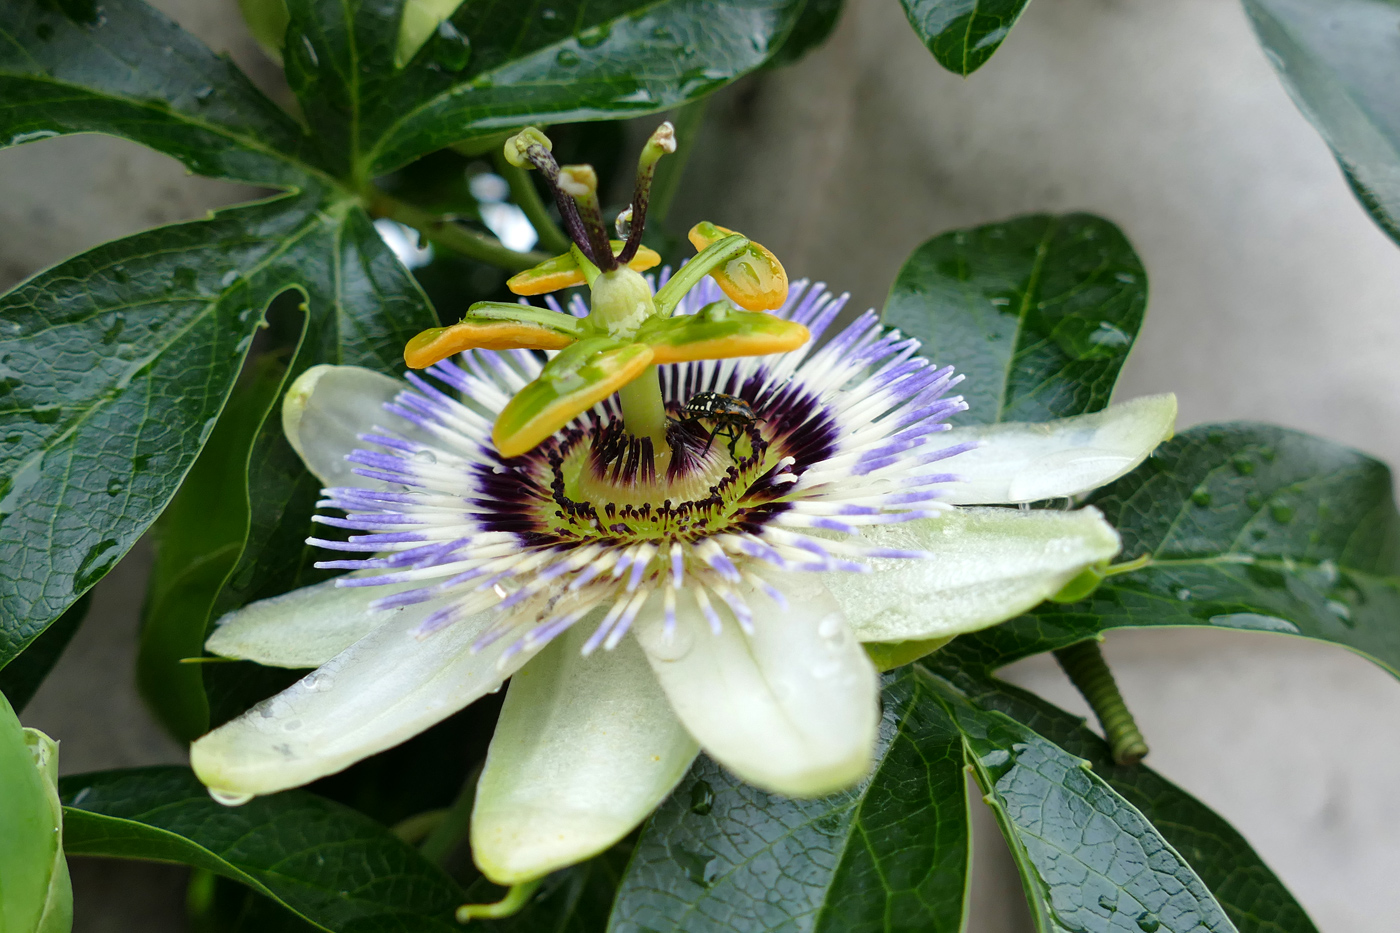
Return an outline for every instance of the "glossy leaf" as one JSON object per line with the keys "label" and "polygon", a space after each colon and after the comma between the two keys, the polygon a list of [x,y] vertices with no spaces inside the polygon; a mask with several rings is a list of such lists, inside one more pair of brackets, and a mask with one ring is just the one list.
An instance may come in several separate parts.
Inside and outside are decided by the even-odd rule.
{"label": "glossy leaf", "polygon": [[811,930],[826,933],[878,930],[959,931],[961,926],[970,852],[961,744],[946,714],[911,668],[888,677],[875,773],[855,789],[816,800],[798,800],[768,795],[737,780],[703,756],[644,830],[619,892],[608,929],[614,933],[640,933],[647,930],[726,931]]}
{"label": "glossy leaf", "polygon": [[215,802],[189,770],[172,766],[72,776],[61,781],[67,850],[70,854],[180,862],[233,879],[272,899],[326,931],[364,930],[416,932],[456,930],[452,912],[465,896],[451,880],[383,826],[353,810],[304,791],[292,791],[231,808]]}
{"label": "glossy leaf", "polygon": [[1400,113],[1394,105],[1400,90],[1400,59],[1394,38],[1400,29],[1400,6],[1386,0],[1245,0],[1244,6],[1269,57],[1297,105],[1327,141],[1362,204],[1393,239],[1400,243]]}
{"label": "glossy leaf", "polygon": [[208,705],[199,666],[184,661],[203,656],[204,629],[217,593],[239,556],[247,533],[249,502],[236,492],[244,485],[252,442],[283,381],[286,365],[270,354],[251,364],[252,371],[242,380],[178,493],[155,525],[156,557],[143,606],[140,645],[137,661],[137,684],[145,700],[170,733],[185,743],[208,730]]}
{"label": "glossy leaf", "polygon": [[1112,223],[1089,214],[1025,216],[1001,223],[943,234],[921,245],[901,267],[883,311],[883,321],[924,342],[924,352],[937,363],[955,363],[968,377],[959,387],[971,408],[953,420],[958,424],[1046,420],[1100,410],[1108,404],[1116,379],[1141,325],[1147,298],[1146,274],[1130,243]]}
{"label": "glossy leaf", "polygon": [[0,691],[17,712],[21,712],[32,698],[59,659],[85,618],[91,603],[91,592],[80,598],[21,652],[0,670]]}
{"label": "glossy leaf", "polygon": [[1027,5],[1028,0],[901,0],[908,19],[915,32],[942,66],[955,73],[965,76],[980,68],[1000,46]]}
{"label": "glossy leaf", "polygon": [[[196,173],[276,186],[300,183],[311,169],[300,161],[306,138],[294,120],[268,100],[227,58],[218,56],[160,12],[136,0],[103,0],[101,6],[78,4],[15,2],[0,5],[0,136],[0,147],[71,133],[96,132],[125,137],[175,157]],[[64,5],[75,12],[70,16],[61,11]]]}
{"label": "glossy leaf", "polygon": [[1109,578],[1088,600],[1068,605],[1052,605],[962,640],[960,647],[990,666],[1069,644],[1114,628],[1195,625],[1297,635],[1343,645],[1400,674],[1400,516],[1396,512],[1389,469],[1358,452],[1315,437],[1277,427],[1240,423],[1195,427],[1167,443],[1135,471],[1089,498],[1123,536],[1122,561],[1147,555],[1147,567]]}
{"label": "glossy leaf", "polygon": [[[489,933],[601,933],[605,929],[617,890],[633,852],[633,842],[625,840],[601,855],[547,876],[524,909],[511,917],[495,921],[475,920],[472,924]],[[467,901],[471,903],[488,903],[498,901],[507,894],[507,889],[493,885],[483,877],[468,887]]]}
{"label": "glossy leaf", "polygon": [[227,210],[207,220],[165,227],[101,246],[34,277],[0,299],[0,359],[4,359],[0,421],[0,558],[11,579],[0,593],[0,664],[8,661],[111,568],[165,506],[213,428],[267,306],[277,293],[308,278],[308,255],[322,252],[335,235],[334,219],[305,194]]}
{"label": "glossy leaf", "polygon": [[1133,931],[1144,933],[1234,933],[1235,928],[1204,883],[1159,831],[1081,759],[1073,756],[1007,715],[975,706],[948,685],[943,697],[963,737],[968,763],[1007,840],[1021,873],[1033,920],[1039,933]]}
{"label": "glossy leaf", "polygon": [[977,706],[1007,714],[1069,753],[1089,761],[1095,773],[1142,813],[1186,860],[1207,885],[1240,933],[1318,933],[1304,910],[1238,832],[1205,805],[1144,765],[1122,766],[1114,764],[1109,747],[1078,718],[1029,693],[1006,684],[969,678],[945,663],[946,657],[935,656],[930,665],[960,684]]}
{"label": "glossy leaf", "polygon": [[519,4],[465,4],[451,17],[452,33],[437,32],[402,71],[393,69],[400,3],[387,0],[292,0],[290,36],[304,36],[285,49],[288,75],[330,163],[360,178],[383,174],[450,143],[528,122],[546,123],[623,118],[670,109],[715,90],[763,64],[784,42],[805,5],[804,0],[740,0],[725,5],[722,17],[704,0],[607,0],[601,3],[560,0],[543,9]]}
{"label": "glossy leaf", "polygon": [[5,840],[0,846],[0,930],[17,933],[68,933],[72,920],[72,893],[63,848],[62,818],[55,785],[57,773],[57,743],[39,731],[23,728],[5,698],[0,695],[0,839]]}

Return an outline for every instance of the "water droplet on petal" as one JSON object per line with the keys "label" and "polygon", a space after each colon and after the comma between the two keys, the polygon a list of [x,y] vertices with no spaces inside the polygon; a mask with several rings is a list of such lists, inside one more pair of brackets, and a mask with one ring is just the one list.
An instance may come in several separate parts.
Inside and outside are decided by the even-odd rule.
{"label": "water droplet on petal", "polygon": [[240,806],[250,802],[253,798],[253,794],[239,793],[210,788],[209,793],[212,799],[225,806],[232,807]]}

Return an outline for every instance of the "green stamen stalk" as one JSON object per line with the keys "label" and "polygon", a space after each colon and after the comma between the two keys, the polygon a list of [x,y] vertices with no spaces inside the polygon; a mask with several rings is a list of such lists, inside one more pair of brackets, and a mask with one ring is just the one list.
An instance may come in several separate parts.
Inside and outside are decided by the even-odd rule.
{"label": "green stamen stalk", "polygon": [[675,273],[656,294],[655,301],[660,316],[670,316],[682,298],[704,278],[711,270],[732,258],[749,245],[749,240],[745,237],[735,234],[713,243]]}
{"label": "green stamen stalk", "polygon": [[1114,761],[1121,765],[1135,765],[1147,755],[1148,747],[1121,695],[1111,672],[1104,659],[1098,641],[1089,640],[1055,651],[1054,655],[1068,677],[1090,705],[1104,732],[1111,749]]}
{"label": "green stamen stalk", "polygon": [[505,897],[498,902],[483,904],[469,904],[460,906],[455,913],[458,922],[464,924],[475,918],[490,919],[498,919],[512,916],[520,911],[528,902],[531,896],[539,886],[542,878],[512,886]]}
{"label": "green stamen stalk", "polygon": [[646,437],[652,440],[653,450],[657,453],[668,450],[665,437],[667,417],[661,392],[658,370],[654,365],[649,367],[637,378],[620,389],[617,394],[621,405],[624,423],[629,433],[638,438]]}

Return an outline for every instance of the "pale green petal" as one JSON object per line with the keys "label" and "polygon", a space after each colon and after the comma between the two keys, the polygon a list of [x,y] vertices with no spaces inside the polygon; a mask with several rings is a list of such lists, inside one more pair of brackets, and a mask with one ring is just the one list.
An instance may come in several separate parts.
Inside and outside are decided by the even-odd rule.
{"label": "pale green petal", "polygon": [[57,743],[38,730],[23,728],[4,696],[0,694],[0,930],[27,933],[67,933],[72,923],[72,891],[62,845],[62,815],[57,789]]}
{"label": "pale green petal", "polygon": [[200,779],[226,803],[305,784],[400,743],[492,691],[533,655],[532,649],[521,652],[502,666],[497,663],[514,636],[507,636],[474,655],[469,647],[498,616],[486,611],[421,639],[413,634],[419,619],[405,613],[394,618],[289,688],[192,743],[191,763]]}
{"label": "pale green petal", "polygon": [[880,547],[931,551],[931,559],[870,559],[871,573],[828,573],[822,577],[860,641],[893,642],[947,637],[987,627],[1026,611],[1054,594],[1086,567],[1113,557],[1121,547],[1118,535],[1095,508],[1074,511],[962,508],[936,518],[862,529],[863,542]]}
{"label": "pale green petal", "polygon": [[357,436],[395,419],[382,408],[407,387],[403,382],[360,366],[317,365],[307,370],[289,388],[282,407],[283,428],[288,441],[312,473],[326,486],[383,487],[382,482],[353,474],[354,465],[343,459],[352,451],[366,446]]}
{"label": "pale green petal", "polygon": [[464,0],[407,0],[404,4],[395,56],[395,67],[402,67],[412,60],[416,53],[443,21],[450,17]]}
{"label": "pale green petal", "polygon": [[860,780],[870,768],[879,715],[877,672],[846,624],[838,605],[815,575],[773,573],[770,579],[787,598],[786,611],[761,592],[744,592],[755,618],[754,635],[745,636],[726,612],[721,634],[713,634],[690,593],[682,592],[673,636],[666,637],[659,600],[653,599],[638,620],[637,637],[676,714],[708,754],[750,784],[793,797],[821,796],[850,786]]}
{"label": "pale green petal", "polygon": [[1042,423],[1009,423],[954,428],[940,439],[940,448],[975,441],[978,447],[945,460],[947,471],[960,479],[943,487],[943,500],[955,504],[992,504],[1030,502],[1082,494],[1120,477],[1141,463],[1159,444],[1173,435],[1177,406],[1175,395],[1164,394],[1113,405],[1103,411]]}
{"label": "pale green petal", "polygon": [[475,862],[492,881],[504,885],[517,884],[586,859],[608,848],[642,822],[668,795],[687,770],[699,748],[672,711],[639,646],[626,638],[613,651],[600,650],[585,658],[579,652],[592,627],[581,622],[538,655],[512,678],[477,789],[470,842]]}
{"label": "pale green petal", "polygon": [[319,667],[383,624],[396,619],[403,624],[415,624],[446,603],[444,599],[385,610],[372,609],[369,602],[425,584],[421,582],[365,587],[341,587],[331,580],[250,604],[219,619],[205,646],[210,653],[226,657],[253,661],[263,665],[292,668]]}

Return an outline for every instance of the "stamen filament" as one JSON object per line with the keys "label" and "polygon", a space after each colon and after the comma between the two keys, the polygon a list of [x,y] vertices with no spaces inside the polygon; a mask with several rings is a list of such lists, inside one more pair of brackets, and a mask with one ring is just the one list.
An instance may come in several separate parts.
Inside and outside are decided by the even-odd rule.
{"label": "stamen filament", "polygon": [[664,317],[671,316],[681,299],[689,292],[713,269],[732,258],[749,245],[749,239],[735,233],[706,248],[677,271],[662,288],[657,291],[654,299],[659,314]]}

